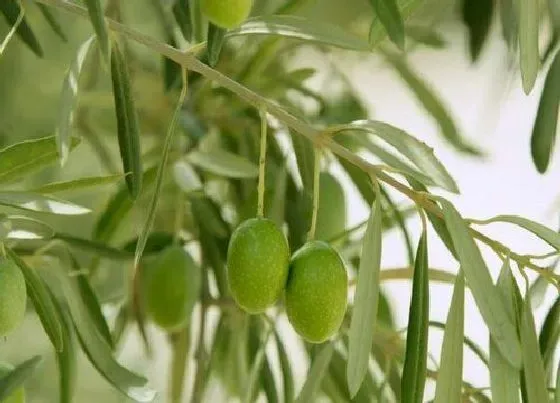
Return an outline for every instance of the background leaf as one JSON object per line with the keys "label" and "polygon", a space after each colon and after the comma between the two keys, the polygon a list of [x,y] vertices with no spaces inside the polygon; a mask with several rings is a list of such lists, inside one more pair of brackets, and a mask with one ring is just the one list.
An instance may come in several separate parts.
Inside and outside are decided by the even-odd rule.
{"label": "background leaf", "polygon": [[538,74],[540,60],[539,55],[539,37],[538,33],[539,21],[539,2],[532,0],[518,0],[519,14],[519,36],[520,64],[523,90],[528,95],[533,88]]}
{"label": "background leaf", "polygon": [[227,30],[219,27],[209,22],[208,27],[208,43],[207,47],[208,51],[208,62],[211,67],[215,67],[218,62],[221,50],[224,43],[225,37]]}
{"label": "background leaf", "polygon": [[36,193],[51,194],[55,193],[79,191],[113,184],[121,180],[124,176],[120,174],[115,175],[86,177],[74,180],[50,183],[45,184],[32,190],[32,191]]}
{"label": "background leaf", "polygon": [[[38,40],[27,21],[24,17],[17,29],[16,33],[35,55],[41,58],[44,56],[42,48]],[[0,11],[4,16],[9,25],[13,26],[17,20],[21,10],[17,0],[3,0],[0,4]]]}
{"label": "background leaf", "polygon": [[42,360],[42,356],[36,356],[19,365],[7,374],[0,378],[0,401],[2,401],[9,397],[12,393],[21,386],[26,379],[30,377],[33,372]]}
{"label": "background leaf", "polygon": [[196,150],[189,153],[186,157],[187,161],[194,165],[211,173],[221,176],[232,178],[254,178],[258,176],[258,167],[246,159],[236,154],[231,153],[227,151],[214,149],[215,150],[201,151]]}
{"label": "background leaf", "polygon": [[91,213],[88,208],[66,201],[54,198],[50,196],[27,192],[0,192],[0,205],[14,207],[19,209],[59,215],[81,215]]}
{"label": "background leaf", "polygon": [[462,19],[467,26],[469,31],[469,47],[471,59],[473,62],[477,61],[479,57],[490,30],[493,17],[494,5],[494,0],[462,0]]}
{"label": "background leaf", "polygon": [[404,23],[397,4],[395,0],[369,0],[374,10],[378,19],[382,23],[390,38],[400,49],[404,49],[405,41]]}
{"label": "background leaf", "polygon": [[312,361],[311,365],[304,384],[296,400],[296,403],[305,403],[314,401],[323,377],[324,377],[333,354],[334,349],[334,345],[330,342],[323,345],[317,355]]}
{"label": "background leaf", "polygon": [[41,221],[23,216],[18,216],[12,215],[7,217],[11,225],[10,229],[6,236],[7,239],[17,239],[24,240],[39,239],[50,240],[54,235],[54,230],[47,224]]}
{"label": "background leaf", "polygon": [[108,31],[105,20],[100,0],[84,0],[93,28],[97,37],[97,41],[99,44],[101,53],[107,63],[109,62],[110,58],[110,48]]}

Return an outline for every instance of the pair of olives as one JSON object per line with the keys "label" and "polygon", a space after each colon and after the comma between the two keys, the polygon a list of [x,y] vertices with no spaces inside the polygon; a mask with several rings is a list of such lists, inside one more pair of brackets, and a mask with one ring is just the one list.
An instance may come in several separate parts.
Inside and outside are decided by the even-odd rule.
{"label": "pair of olives", "polygon": [[[285,290],[285,302],[288,319],[298,334],[308,342],[319,343],[326,341],[338,331],[345,314],[347,303],[347,275],[345,267],[339,255],[328,243],[318,240],[308,242],[290,257],[289,247],[283,233],[272,220],[264,218],[253,218],[242,223],[235,231],[230,240],[227,262],[229,287],[234,300],[247,312],[253,314],[261,313],[274,304]],[[344,227],[345,223],[345,211],[342,223],[339,217],[330,217],[322,216],[322,220],[330,219]],[[323,230],[327,233],[334,229],[333,223],[325,222]],[[328,210],[329,201],[325,200],[323,211]]]}

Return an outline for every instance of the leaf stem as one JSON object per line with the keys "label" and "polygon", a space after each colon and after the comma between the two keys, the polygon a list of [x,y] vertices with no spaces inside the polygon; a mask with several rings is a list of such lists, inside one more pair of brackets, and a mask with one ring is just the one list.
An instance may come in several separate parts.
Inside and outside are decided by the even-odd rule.
{"label": "leaf stem", "polygon": [[261,122],[260,129],[260,145],[259,166],[258,189],[257,217],[264,217],[264,197],[266,185],[265,177],[266,159],[267,135],[267,127],[268,129],[266,110],[261,108],[260,113]]}
{"label": "leaf stem", "polygon": [[310,229],[308,235],[308,241],[314,240],[315,236],[317,217],[320,199],[320,174],[321,168],[320,164],[321,160],[321,151],[319,147],[315,147],[314,154],[314,166],[313,189],[313,204],[312,211],[311,224]]}

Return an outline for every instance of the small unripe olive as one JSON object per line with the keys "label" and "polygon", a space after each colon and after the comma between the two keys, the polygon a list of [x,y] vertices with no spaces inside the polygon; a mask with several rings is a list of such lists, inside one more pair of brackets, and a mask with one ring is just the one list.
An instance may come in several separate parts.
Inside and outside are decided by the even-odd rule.
{"label": "small unripe olive", "polygon": [[317,213],[317,221],[316,225],[315,238],[321,240],[328,240],[338,235],[344,231],[346,227],[346,203],[344,191],[340,183],[329,173],[321,173],[320,178],[320,190],[319,207]]}
{"label": "small unripe olive", "polygon": [[218,26],[229,29],[239,27],[248,17],[252,8],[253,0],[201,0],[200,6],[202,11],[211,22]]}
{"label": "small unripe olive", "polygon": [[229,244],[227,260],[227,274],[230,291],[235,301],[246,311],[253,314],[262,312],[275,303],[285,286],[288,273],[289,255],[289,248],[285,237],[282,232],[273,221],[265,218],[253,218],[242,223],[233,233]]}
{"label": "small unripe olive", "polygon": [[201,283],[201,271],[188,253],[181,246],[172,246],[162,251],[152,264],[144,269],[144,295],[146,311],[155,324],[168,331],[173,331],[181,328],[189,321],[193,308],[200,295]]}
{"label": "small unripe olive", "polygon": [[25,279],[17,265],[11,260],[0,257],[0,336],[4,336],[19,326],[23,319],[25,314],[27,297]]}
{"label": "small unripe olive", "polygon": [[[23,387],[19,387],[21,388],[16,389],[12,394],[2,401],[2,403],[25,403],[25,392]],[[0,362],[0,379],[6,375],[15,368],[11,365],[4,362]]]}
{"label": "small unripe olive", "polygon": [[334,335],[340,327],[344,317],[347,305],[347,274],[343,263],[337,252],[325,242],[319,241],[312,241],[307,243],[294,254],[291,261],[289,275],[286,288],[286,309],[289,321],[300,336],[311,343],[322,343]]}

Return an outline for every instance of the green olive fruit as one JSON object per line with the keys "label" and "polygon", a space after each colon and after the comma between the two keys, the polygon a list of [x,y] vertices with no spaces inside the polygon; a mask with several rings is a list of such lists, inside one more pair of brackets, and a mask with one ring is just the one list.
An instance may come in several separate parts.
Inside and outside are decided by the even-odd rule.
{"label": "green olive fruit", "polygon": [[253,314],[260,313],[275,303],[285,286],[288,274],[289,254],[289,248],[285,237],[282,232],[273,221],[265,218],[253,218],[242,223],[233,233],[229,244],[227,260],[227,276],[231,293],[235,301],[246,311]]}
{"label": "green olive fruit", "polygon": [[[2,403],[25,403],[25,392],[23,386],[14,391],[12,394],[2,401]],[[15,368],[11,365],[4,362],[0,362],[0,379],[5,376]]]}
{"label": "green olive fruit", "polygon": [[25,313],[27,300],[25,278],[15,263],[11,260],[4,258],[0,258],[0,336],[5,336],[17,327],[23,320]]}
{"label": "green olive fruit", "polygon": [[315,238],[321,240],[329,240],[343,232],[346,227],[346,203],[344,190],[339,182],[330,173],[321,173],[319,191],[320,189],[319,206],[317,213],[317,220],[315,234]]}
{"label": "green olive fruit", "polygon": [[290,270],[286,288],[286,309],[289,321],[300,336],[311,343],[322,343],[334,335],[340,327],[344,317],[347,305],[347,292],[348,280],[345,267],[338,253],[329,245],[322,241],[309,241],[293,255],[290,265]]}
{"label": "green olive fruit", "polygon": [[252,8],[253,0],[201,0],[200,6],[203,13],[211,22],[220,27],[230,29],[235,28],[242,24],[248,17]]}
{"label": "green olive fruit", "polygon": [[164,250],[154,260],[152,265],[146,267],[143,280],[144,286],[144,297],[146,310],[148,315],[156,325],[167,331],[173,331],[182,328],[189,320],[195,304],[199,297],[202,279],[201,271],[188,253],[181,246],[171,246]]}

